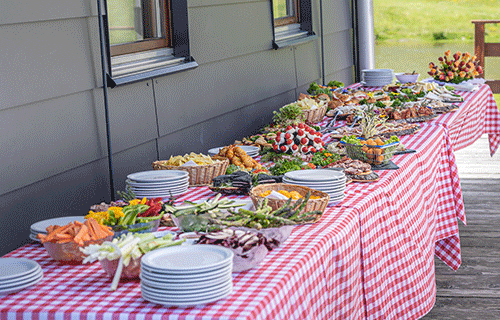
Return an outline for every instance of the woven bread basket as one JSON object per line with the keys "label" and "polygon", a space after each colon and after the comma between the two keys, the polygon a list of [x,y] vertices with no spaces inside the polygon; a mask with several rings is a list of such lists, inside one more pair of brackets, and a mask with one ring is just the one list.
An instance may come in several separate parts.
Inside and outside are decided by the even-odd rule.
{"label": "woven bread basket", "polygon": [[327,104],[323,104],[323,105],[313,110],[303,110],[304,114],[305,120],[308,123],[317,123],[322,121],[326,113],[327,109]]}
{"label": "woven bread basket", "polygon": [[[271,190],[277,191],[281,190],[292,191],[296,191],[304,197],[308,191],[311,191],[311,196],[319,196],[319,199],[309,199],[306,206],[300,213],[315,211],[320,211],[323,213],[327,206],[330,198],[328,194],[320,191],[303,186],[281,183],[276,183],[272,184],[265,184],[259,185],[251,189],[249,194],[255,206],[257,206],[257,201],[263,197],[259,196],[266,191]],[[288,200],[270,199],[268,197],[268,205],[274,210],[276,210],[284,205]],[[321,218],[321,214],[313,221],[316,222]],[[297,200],[292,200],[291,205],[295,204]]]}
{"label": "woven bread basket", "polygon": [[229,164],[229,159],[222,160],[216,161],[213,164],[196,166],[179,166],[165,165],[163,161],[157,161],[153,162],[152,166],[154,170],[179,170],[188,171],[189,175],[189,184],[191,187],[196,186],[205,186],[211,183],[213,178],[221,175],[225,174],[227,168]]}

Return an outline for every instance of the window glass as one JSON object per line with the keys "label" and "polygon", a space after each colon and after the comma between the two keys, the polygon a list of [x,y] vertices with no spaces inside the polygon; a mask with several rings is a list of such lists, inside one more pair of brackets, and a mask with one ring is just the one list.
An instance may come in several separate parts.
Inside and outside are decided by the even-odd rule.
{"label": "window glass", "polygon": [[166,0],[107,0],[108,10],[108,21],[109,39],[111,47],[111,55],[117,55],[167,47],[169,43],[168,35],[169,31],[166,11],[167,5]]}
{"label": "window glass", "polygon": [[274,24],[276,26],[281,26],[296,23],[299,21],[298,12],[298,6],[296,0],[273,0],[273,4]]}

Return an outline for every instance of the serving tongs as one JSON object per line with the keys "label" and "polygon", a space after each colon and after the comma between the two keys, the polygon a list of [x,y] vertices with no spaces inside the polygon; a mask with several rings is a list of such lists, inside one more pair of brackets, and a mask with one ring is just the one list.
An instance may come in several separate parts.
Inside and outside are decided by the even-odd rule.
{"label": "serving tongs", "polygon": [[[332,127],[326,127],[324,132],[329,133],[335,132],[335,130],[340,128],[342,127],[346,127],[346,124],[344,124],[344,125]],[[353,120],[353,122],[347,127],[349,128],[353,128],[357,122],[361,120],[363,118],[360,116],[356,116]]]}
{"label": "serving tongs", "polygon": [[334,130],[340,127],[341,126],[335,127],[334,125],[338,116],[338,115],[342,113],[340,110],[337,110],[334,115],[333,119],[324,127],[326,128],[321,129],[320,132],[329,132],[329,130]]}

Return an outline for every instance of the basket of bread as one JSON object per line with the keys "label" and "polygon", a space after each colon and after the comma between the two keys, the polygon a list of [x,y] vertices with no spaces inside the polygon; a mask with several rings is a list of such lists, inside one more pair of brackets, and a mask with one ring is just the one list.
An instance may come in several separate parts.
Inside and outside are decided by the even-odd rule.
{"label": "basket of bread", "polygon": [[263,166],[258,162],[247,154],[241,147],[234,145],[230,145],[220,149],[219,153],[212,157],[213,159],[220,160],[228,160],[230,164],[236,165],[242,169],[248,170],[259,169],[263,169]]}
{"label": "basket of bread", "polygon": [[153,162],[152,166],[154,170],[183,170],[189,172],[189,186],[202,186],[209,185],[214,177],[224,174],[229,164],[229,159],[214,159],[207,155],[192,153],[182,156],[171,156],[169,160],[162,160]]}

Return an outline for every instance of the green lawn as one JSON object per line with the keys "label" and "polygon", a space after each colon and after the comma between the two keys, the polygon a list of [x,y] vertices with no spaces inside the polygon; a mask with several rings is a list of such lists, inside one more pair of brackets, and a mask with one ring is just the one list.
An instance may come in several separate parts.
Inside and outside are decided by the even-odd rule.
{"label": "green lawn", "polygon": [[[483,19],[500,19],[500,1],[496,0],[410,0],[403,1],[399,0],[374,0],[375,35],[377,42],[401,42],[410,41],[433,42],[461,41],[472,42],[474,37],[474,25],[469,21]],[[493,24],[486,27],[487,36],[486,42],[500,42],[500,25]]]}
{"label": "green lawn", "polygon": [[500,111],[500,94],[494,94],[495,100],[497,104],[497,106],[499,109]]}

